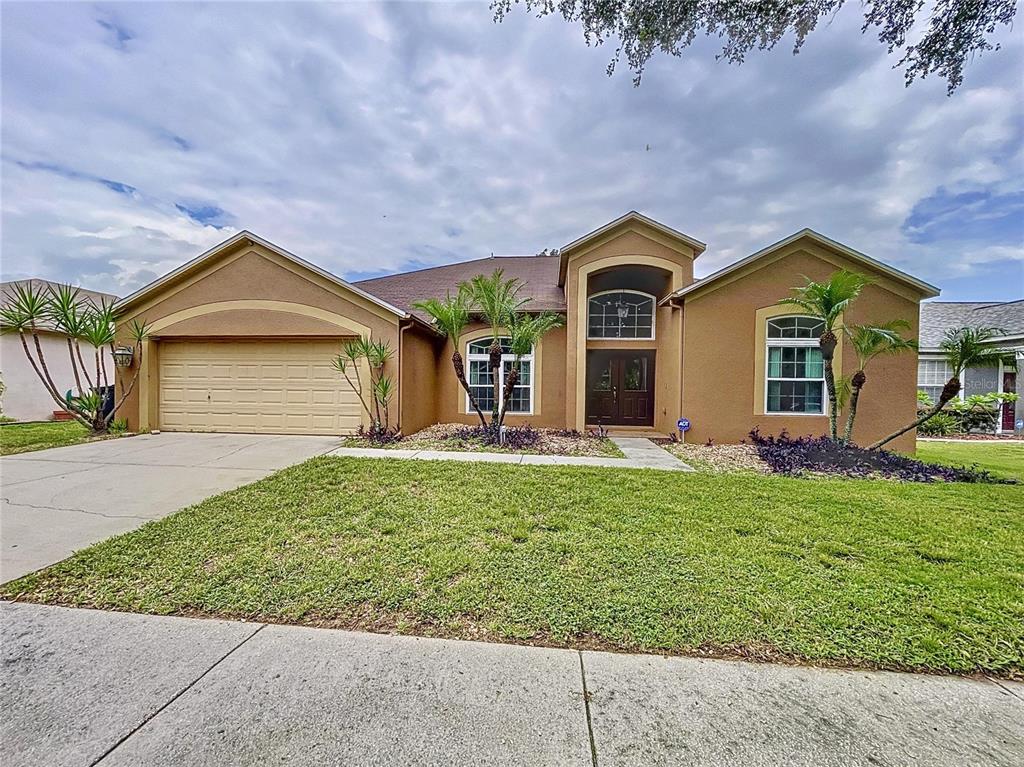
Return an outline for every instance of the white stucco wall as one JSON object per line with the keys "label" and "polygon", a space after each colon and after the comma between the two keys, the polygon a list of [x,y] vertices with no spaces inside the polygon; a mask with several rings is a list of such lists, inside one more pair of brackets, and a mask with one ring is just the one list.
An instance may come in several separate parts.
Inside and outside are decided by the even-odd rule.
{"label": "white stucco wall", "polygon": [[[21,421],[49,420],[57,406],[47,392],[26,358],[18,334],[0,335],[0,369],[6,388],[2,398],[3,414]],[[74,377],[64,336],[46,333],[39,336],[48,368],[55,384],[61,393],[75,388]],[[94,377],[94,351],[92,346],[82,345],[82,355],[90,369],[90,375]],[[108,350],[104,355],[108,381],[113,382],[113,368]],[[29,338],[30,347],[33,341]]]}

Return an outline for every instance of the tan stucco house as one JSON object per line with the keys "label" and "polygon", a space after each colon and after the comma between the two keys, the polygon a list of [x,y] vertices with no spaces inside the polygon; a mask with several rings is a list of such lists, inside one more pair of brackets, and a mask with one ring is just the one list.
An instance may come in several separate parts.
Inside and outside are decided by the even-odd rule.
{"label": "tan stucco house", "polygon": [[[387,369],[399,386],[394,410],[406,434],[436,422],[475,422],[450,363],[454,342],[466,357],[467,374],[487,406],[486,330],[476,324],[461,339],[442,339],[413,302],[443,295],[463,280],[498,269],[524,281],[530,309],[565,312],[566,326],[545,336],[529,357],[507,423],[581,429],[597,424],[639,433],[669,433],[682,415],[692,421],[688,441],[740,442],[754,426],[767,433],[820,434],[826,432],[825,399],[814,322],[779,301],[806,277],[822,280],[841,267],[868,274],[873,280],[844,321],[853,323],[903,318],[917,332],[920,300],[938,295],[938,289],[811,230],[803,230],[701,280],[693,279],[693,266],[706,244],[633,211],[567,244],[554,255],[488,258],[349,283],[247,231],[236,235],[120,302],[121,323],[144,318],[153,329],[141,360],[140,382],[125,407],[131,427],[170,430],[345,434],[359,428],[362,414],[355,394],[330,364],[344,338],[362,334],[388,341],[396,352]],[[918,363],[912,354],[875,361],[861,406],[855,438],[863,444],[913,419]],[[836,366],[849,375],[856,360],[840,349]],[[912,451],[913,432],[895,446]]]}

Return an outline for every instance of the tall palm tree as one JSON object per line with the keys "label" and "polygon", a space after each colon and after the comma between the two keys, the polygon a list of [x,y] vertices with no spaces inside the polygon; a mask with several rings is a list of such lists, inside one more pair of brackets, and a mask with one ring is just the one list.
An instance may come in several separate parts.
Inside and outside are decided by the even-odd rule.
{"label": "tall palm tree", "polygon": [[519,381],[522,357],[530,353],[544,334],[564,324],[564,318],[558,314],[547,312],[531,316],[523,312],[515,316],[507,328],[510,338],[510,350],[515,359],[506,377],[501,410],[498,422],[499,428],[503,423],[515,386]]}
{"label": "tall palm tree", "polygon": [[467,292],[460,289],[454,297],[449,292],[444,300],[434,298],[414,302],[413,307],[425,312],[432,318],[435,328],[444,336],[452,340],[454,351],[452,357],[452,362],[456,377],[468,396],[470,404],[479,417],[483,427],[487,428],[487,421],[465,376],[465,367],[463,358],[459,349],[459,340],[470,320],[470,311]]}
{"label": "tall palm tree", "polygon": [[825,282],[816,282],[805,277],[806,282],[804,286],[793,288],[794,295],[781,301],[801,308],[809,315],[823,321],[823,329],[818,341],[823,361],[824,377],[829,404],[830,437],[835,441],[838,437],[838,404],[833,364],[834,354],[838,343],[836,325],[840,316],[860,294],[863,289],[870,281],[866,276],[845,270],[834,272]]}
{"label": "tall palm tree", "polygon": [[899,331],[910,329],[910,323],[904,320],[895,320],[887,323],[872,325],[855,325],[844,329],[857,358],[858,366],[850,381],[850,392],[847,419],[842,441],[848,444],[851,440],[860,394],[866,382],[865,369],[870,361],[879,356],[897,354],[904,351],[916,350],[917,346],[915,341],[904,338]]}
{"label": "tall palm tree", "polygon": [[512,325],[517,313],[528,300],[517,297],[524,283],[516,278],[504,279],[503,269],[496,269],[490,276],[478,275],[460,286],[466,294],[472,309],[482,317],[485,323],[491,327],[492,341],[488,350],[493,389],[493,400],[491,425],[496,428],[500,423],[500,412],[501,394],[500,373],[503,353],[500,340],[503,329]]}
{"label": "tall palm tree", "polygon": [[960,376],[967,367],[995,367],[1005,357],[1005,353],[992,346],[991,340],[1005,334],[1004,330],[992,327],[961,327],[947,331],[940,345],[952,373],[950,378],[944,385],[937,402],[929,410],[912,422],[884,438],[870,445],[867,449],[877,449],[912,429],[917,428],[940,412],[944,406],[958,395],[961,389]]}

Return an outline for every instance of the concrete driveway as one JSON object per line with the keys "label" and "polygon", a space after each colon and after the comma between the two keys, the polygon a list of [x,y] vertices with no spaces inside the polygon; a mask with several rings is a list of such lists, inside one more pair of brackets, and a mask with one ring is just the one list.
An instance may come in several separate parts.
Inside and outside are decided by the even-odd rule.
{"label": "concrete driveway", "polygon": [[77,550],[166,515],[218,493],[258,480],[266,475],[337,447],[340,441],[334,437],[167,433],[104,441],[21,454],[0,458],[0,487],[2,491],[0,521],[0,583],[63,560]]}

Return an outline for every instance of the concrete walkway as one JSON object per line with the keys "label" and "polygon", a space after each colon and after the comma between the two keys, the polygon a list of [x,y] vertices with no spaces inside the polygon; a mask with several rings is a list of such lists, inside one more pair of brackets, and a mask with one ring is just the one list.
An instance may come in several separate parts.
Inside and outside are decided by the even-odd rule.
{"label": "concrete walkway", "polygon": [[1024,756],[1024,684],[947,677],[759,665],[737,662],[591,652],[378,635],[331,630],[140,615],[4,603],[0,605],[3,669],[0,685],[0,762],[6,767],[152,765],[556,765],[560,766],[705,765],[874,766],[883,765],[1020,765]]}
{"label": "concrete walkway", "polygon": [[10,580],[66,558],[79,549],[167,515],[210,496],[257,480],[271,473],[332,449],[339,443],[336,437],[217,434],[163,433],[88,443],[0,457],[1,504],[0,509],[0,582]]}
{"label": "concrete walkway", "polygon": [[647,438],[610,437],[612,441],[621,449],[626,458],[521,454],[488,452],[468,452],[400,449],[352,448],[341,447],[331,451],[329,455],[356,457],[427,460],[443,460],[530,465],[556,465],[595,466],[621,468],[643,468],[673,471],[694,471],[691,467],[659,447]]}

